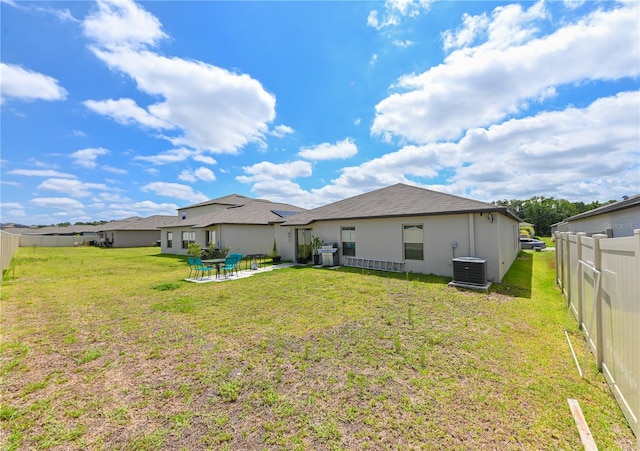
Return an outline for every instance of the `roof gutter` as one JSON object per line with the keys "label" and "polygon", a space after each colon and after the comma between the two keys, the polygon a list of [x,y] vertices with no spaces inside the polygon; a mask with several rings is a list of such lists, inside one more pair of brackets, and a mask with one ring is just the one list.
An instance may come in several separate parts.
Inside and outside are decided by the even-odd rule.
{"label": "roof gutter", "polygon": [[387,215],[363,216],[355,216],[331,217],[316,219],[312,219],[306,222],[288,222],[283,225],[292,227],[299,226],[304,226],[312,224],[316,222],[329,221],[373,219],[380,219],[399,218],[421,216],[438,216],[459,214],[490,213],[501,213],[519,222],[523,221],[505,208],[507,207],[497,207],[495,208],[489,208],[485,210],[464,210],[454,211],[436,212],[414,213]]}

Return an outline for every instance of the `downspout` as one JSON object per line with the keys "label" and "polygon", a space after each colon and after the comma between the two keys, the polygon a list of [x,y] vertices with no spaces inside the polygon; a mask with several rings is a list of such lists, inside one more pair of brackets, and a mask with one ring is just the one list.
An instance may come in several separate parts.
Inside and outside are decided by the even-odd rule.
{"label": "downspout", "polygon": [[474,217],[473,213],[469,213],[468,215],[469,227],[469,241],[470,255],[468,256],[475,257],[475,236],[474,221]]}

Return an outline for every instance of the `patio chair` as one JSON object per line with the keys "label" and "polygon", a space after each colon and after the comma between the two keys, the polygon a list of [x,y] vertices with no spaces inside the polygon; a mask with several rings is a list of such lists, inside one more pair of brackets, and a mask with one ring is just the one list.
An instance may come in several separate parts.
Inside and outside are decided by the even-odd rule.
{"label": "patio chair", "polygon": [[195,274],[197,278],[197,276],[198,271],[197,266],[195,260],[196,259],[192,257],[188,257],[187,260],[189,268],[189,274],[188,278],[191,278],[191,275],[195,270]]}
{"label": "patio chair", "polygon": [[228,256],[225,260],[225,262],[221,269],[225,272],[225,278],[230,271],[232,276],[234,271],[236,272],[236,277],[238,274],[238,267],[239,263],[242,259],[242,254],[235,253]]}
{"label": "patio chair", "polygon": [[210,266],[205,265],[201,260],[201,258],[197,257],[196,256],[195,261],[198,269],[201,273],[201,280],[204,276],[204,272],[208,272],[210,276],[214,268]]}
{"label": "patio chair", "polygon": [[208,271],[211,275],[213,268],[203,264],[200,258],[194,257],[188,257],[188,263],[190,268],[189,279],[191,276],[192,271],[195,271],[195,278],[198,278],[198,272],[202,273],[200,279],[204,278],[204,273]]}

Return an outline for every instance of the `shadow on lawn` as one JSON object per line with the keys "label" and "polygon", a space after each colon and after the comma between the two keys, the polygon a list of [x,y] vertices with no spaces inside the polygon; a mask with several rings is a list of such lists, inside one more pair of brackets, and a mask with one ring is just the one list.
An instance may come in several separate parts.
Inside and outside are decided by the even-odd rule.
{"label": "shadow on lawn", "polygon": [[182,261],[186,263],[187,261],[187,256],[185,255],[167,254],[159,253],[157,254],[152,254],[148,256],[151,257],[158,257],[168,259],[178,260]]}
{"label": "shadow on lawn", "polygon": [[[533,253],[521,251],[509,270],[500,284],[495,283],[491,285],[489,292],[519,297],[531,298],[533,262]],[[452,279],[449,277],[439,276],[431,274],[410,273],[404,272],[401,273],[352,267],[339,266],[337,267],[323,267],[313,266],[309,264],[294,264],[289,268],[297,270],[309,270],[332,271],[378,276],[384,278],[408,281],[441,284],[448,284]],[[155,254],[150,257],[157,257],[174,260],[180,264],[186,264],[186,256],[182,255],[166,254]]]}
{"label": "shadow on lawn", "polygon": [[490,289],[490,292],[519,297],[531,298],[532,290],[533,262],[533,253],[521,251],[505,276],[501,284],[493,284]]}
{"label": "shadow on lawn", "polygon": [[431,274],[427,274],[400,272],[394,272],[379,270],[374,270],[363,268],[341,266],[333,267],[320,267],[308,265],[296,264],[291,268],[301,270],[313,270],[337,272],[377,276],[388,279],[393,279],[411,282],[418,282],[442,284],[446,284],[451,281],[451,277],[438,276]]}

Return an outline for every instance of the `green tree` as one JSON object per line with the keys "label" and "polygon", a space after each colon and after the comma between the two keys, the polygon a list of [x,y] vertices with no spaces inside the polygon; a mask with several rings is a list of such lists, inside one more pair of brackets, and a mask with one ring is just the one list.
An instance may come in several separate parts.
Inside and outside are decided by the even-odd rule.
{"label": "green tree", "polygon": [[556,199],[552,197],[535,196],[525,200],[505,200],[493,201],[494,204],[506,207],[508,210],[526,222],[533,224],[537,235],[549,236],[551,231],[551,225],[558,223],[569,217],[597,208],[605,204],[595,201],[586,204],[583,202],[573,202],[563,199]]}

